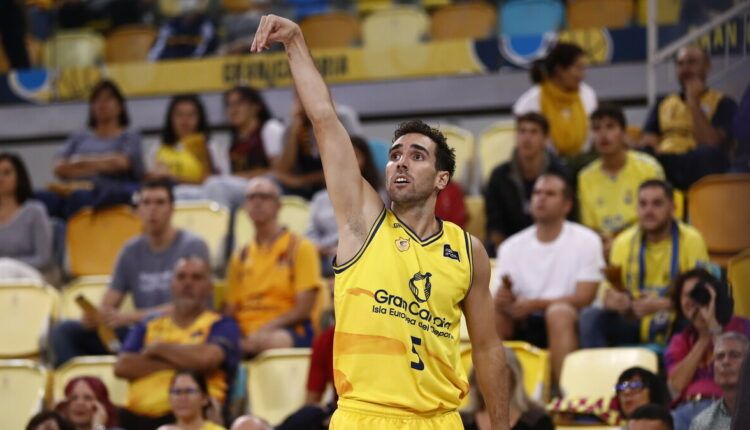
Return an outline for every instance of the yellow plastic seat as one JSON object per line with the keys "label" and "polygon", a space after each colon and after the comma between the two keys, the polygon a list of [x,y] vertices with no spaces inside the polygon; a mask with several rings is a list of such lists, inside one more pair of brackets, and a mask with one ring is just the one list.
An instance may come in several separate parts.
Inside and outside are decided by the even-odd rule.
{"label": "yellow plastic seat", "polygon": [[157,33],[154,28],[146,25],[131,25],[116,28],[106,37],[106,61],[109,63],[147,61],[148,53],[156,39]]}
{"label": "yellow plastic seat", "polygon": [[0,360],[0,417],[2,417],[2,429],[24,429],[32,416],[43,409],[49,377],[47,372],[43,367],[31,360]]}
{"label": "yellow plastic seat", "polygon": [[731,286],[731,290],[734,300],[734,313],[738,316],[746,318],[750,318],[750,248],[729,260],[728,269],[728,279]]}
{"label": "yellow plastic seat", "polygon": [[60,31],[46,43],[44,51],[45,65],[49,68],[68,68],[92,66],[102,64],[104,57],[104,38],[100,35],[92,31]]}
{"label": "yellow plastic seat", "polygon": [[141,221],[134,214],[129,206],[116,206],[95,211],[90,208],[86,208],[81,210],[68,220],[66,238],[67,255],[71,274],[76,277],[91,275],[106,275],[112,273],[116,259],[125,243],[141,233],[142,229]]}
{"label": "yellow plastic seat", "polygon": [[431,23],[431,38],[435,41],[451,39],[483,39],[491,36],[497,19],[497,11],[493,6],[485,2],[474,2],[468,3],[449,4],[436,10],[432,16]]}
{"label": "yellow plastic seat", "polygon": [[[279,223],[285,226],[291,231],[299,235],[304,236],[309,225],[309,204],[303,198],[296,196],[282,196],[280,200],[281,202],[281,208],[279,214]],[[254,238],[255,232],[254,226],[247,213],[243,208],[238,208],[235,214],[234,239],[234,250],[240,249],[247,245]]]}
{"label": "yellow plastic seat", "polygon": [[372,12],[379,11],[390,8],[393,4],[393,0],[360,0],[356,2],[357,8],[360,14],[367,14]]}
{"label": "yellow plastic seat", "polygon": [[224,250],[224,246],[227,236],[229,224],[229,210],[214,202],[177,202],[172,218],[172,224],[176,227],[181,228],[196,235],[205,241],[209,249],[212,266],[217,267],[221,264]]}
{"label": "yellow plastic seat", "polygon": [[658,359],[656,353],[648,349],[636,347],[627,347],[625,348],[602,348],[584,349],[573,352],[566,356],[563,365],[560,378],[560,386],[566,398],[611,398],[614,394],[614,386],[620,374],[629,367],[639,366],[656,373],[658,372]]}
{"label": "yellow plastic seat", "polygon": [[[80,294],[87,298],[93,305],[98,307],[110,283],[110,277],[105,275],[95,275],[75,279],[73,282],[67,285],[61,290],[60,315],[60,319],[80,319],[82,315],[81,309],[76,302],[76,297]],[[134,305],[132,300],[132,296],[128,293],[125,297],[120,307],[121,311],[130,311],[134,309]]]}
{"label": "yellow plastic seat", "polygon": [[83,356],[74,358],[55,371],[53,375],[52,392],[52,402],[56,403],[64,399],[64,390],[65,386],[71,379],[81,376],[93,376],[99,378],[107,387],[111,401],[115,404],[120,406],[124,405],[127,399],[128,388],[128,384],[126,380],[117,378],[114,374],[114,366],[118,357],[111,355],[103,355],[101,356]]}
{"label": "yellow plastic seat", "polygon": [[329,13],[319,14],[306,17],[300,24],[305,40],[310,48],[345,48],[351,46],[359,40],[361,32],[360,22],[356,17],[344,12],[331,12]]}
{"label": "yellow plastic seat", "polygon": [[750,174],[723,174],[706,176],[691,186],[688,192],[688,219],[703,235],[712,261],[725,268],[729,258],[750,247]]}
{"label": "yellow plastic seat", "polygon": [[[673,25],[679,23],[682,5],[683,0],[657,0],[657,25]],[[638,20],[640,24],[645,26],[648,21],[648,0],[638,0]]]}
{"label": "yellow plastic seat", "polygon": [[190,12],[195,12],[202,13],[206,11],[209,5],[209,0],[197,0],[193,2],[184,2],[181,0],[158,0],[158,4],[159,12],[166,17],[175,17],[175,16]]}
{"label": "yellow plastic seat", "polygon": [[307,348],[291,348],[287,349],[278,349],[265,351],[247,364],[249,409],[253,414],[266,420],[272,425],[278,425],[290,414],[299,408],[304,404],[306,396],[306,384],[310,363],[310,356],[311,350]]}
{"label": "yellow plastic seat", "polygon": [[465,226],[465,230],[482,241],[484,241],[486,237],[486,223],[485,202],[483,196],[479,195],[471,195],[465,197],[464,200],[468,215],[468,219]]}
{"label": "yellow plastic seat", "polygon": [[420,8],[409,6],[398,6],[374,12],[365,18],[362,25],[363,42],[366,48],[388,48],[416,44],[422,42],[429,30],[429,16]]}
{"label": "yellow plastic seat", "polygon": [[515,124],[511,121],[501,121],[493,124],[483,131],[479,137],[479,154],[482,184],[486,184],[490,177],[492,170],[502,163],[511,159],[516,144],[515,133]]}
{"label": "yellow plastic seat", "polygon": [[605,1],[597,0],[569,0],[567,6],[567,22],[570,29],[611,28],[613,29],[627,27],[631,22],[634,15],[634,5],[632,0],[609,0]]}
{"label": "yellow plastic seat", "polygon": [[0,358],[18,358],[35,356],[39,354],[42,339],[46,336],[51,322],[57,314],[59,303],[58,293],[51,287],[46,285],[10,285],[4,284],[0,289],[0,327],[4,328],[0,332]]}
{"label": "yellow plastic seat", "polygon": [[466,189],[470,189],[475,179],[474,175],[475,157],[475,140],[474,136],[470,131],[457,126],[445,124],[440,124],[436,126],[446,137],[448,145],[455,150],[456,167],[453,180],[461,184]]}
{"label": "yellow plastic seat", "polygon": [[222,0],[221,2],[222,8],[226,11],[230,13],[243,13],[249,10],[253,7],[253,0]]}

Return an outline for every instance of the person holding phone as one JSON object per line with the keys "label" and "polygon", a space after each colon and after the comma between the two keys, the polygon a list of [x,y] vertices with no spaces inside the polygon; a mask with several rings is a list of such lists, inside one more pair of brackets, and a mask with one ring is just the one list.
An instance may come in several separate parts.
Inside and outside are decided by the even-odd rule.
{"label": "person holding phone", "polygon": [[113,430],[117,428],[117,416],[116,409],[110,400],[107,388],[100,379],[90,376],[82,376],[71,379],[64,388],[65,399],[55,408],[59,413],[74,425],[76,430]]}
{"label": "person holding phone", "polygon": [[732,315],[732,301],[729,297],[726,286],[703,269],[695,269],[684,273],[677,278],[674,285],[672,299],[678,319],[684,319],[686,328],[673,336],[665,354],[665,361],[668,377],[668,386],[674,396],[673,413],[675,424],[675,430],[688,430],[691,420],[724,394],[714,380],[713,359],[713,339],[725,332],[734,331],[750,337],[750,320]]}

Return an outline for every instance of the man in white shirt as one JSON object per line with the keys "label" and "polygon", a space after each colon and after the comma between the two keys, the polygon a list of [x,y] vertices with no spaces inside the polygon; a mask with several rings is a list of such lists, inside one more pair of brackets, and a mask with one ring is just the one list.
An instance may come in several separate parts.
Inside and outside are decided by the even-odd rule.
{"label": "man in white shirt", "polygon": [[565,355],[578,347],[576,324],[579,310],[589,305],[595,297],[598,284],[602,279],[601,271],[604,265],[601,241],[596,233],[581,225],[565,220],[573,205],[572,189],[563,177],[553,173],[548,173],[539,177],[535,184],[531,200],[531,212],[535,224],[508,238],[499,248],[496,276],[491,287],[495,293],[497,330],[502,339],[513,339],[524,340],[541,347],[549,347],[553,374],[553,388],[557,383]]}

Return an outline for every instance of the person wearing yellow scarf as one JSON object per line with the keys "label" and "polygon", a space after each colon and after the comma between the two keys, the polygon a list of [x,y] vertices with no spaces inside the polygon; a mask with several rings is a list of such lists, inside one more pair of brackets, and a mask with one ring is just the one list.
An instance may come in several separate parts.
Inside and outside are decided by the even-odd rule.
{"label": "person wearing yellow scarf", "polygon": [[541,96],[540,101],[542,114],[546,117],[550,124],[550,132],[551,138],[559,153],[565,156],[572,156],[580,153],[586,139],[588,131],[588,119],[578,90],[570,92],[562,89],[552,82],[546,81],[541,84]]}

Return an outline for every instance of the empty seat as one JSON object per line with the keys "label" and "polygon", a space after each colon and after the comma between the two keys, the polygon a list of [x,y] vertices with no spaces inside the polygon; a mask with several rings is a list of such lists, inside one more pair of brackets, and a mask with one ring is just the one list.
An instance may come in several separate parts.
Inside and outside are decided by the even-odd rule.
{"label": "empty seat", "polygon": [[603,27],[610,28],[620,28],[628,26],[632,21],[634,14],[634,5],[632,0],[569,0],[567,10],[567,21],[569,29],[576,29],[599,28]]}
{"label": "empty seat", "polygon": [[85,356],[77,357],[67,362],[61,367],[56,370],[53,375],[53,395],[52,399],[55,404],[64,399],[64,389],[66,384],[72,379],[81,376],[93,376],[99,378],[107,387],[111,401],[116,405],[123,406],[127,400],[128,384],[126,380],[117,378],[114,374],[114,365],[118,357],[112,355],[108,356]]}
{"label": "empty seat", "polygon": [[462,39],[460,38],[480,39],[489,38],[492,34],[497,18],[497,13],[495,8],[490,4],[483,2],[461,3],[449,5],[436,10],[432,16],[431,25],[431,40]]}
{"label": "empty seat", "polygon": [[746,318],[750,318],[750,249],[747,249],[740,254],[730,259],[728,266],[728,278],[734,300],[734,313],[739,316]]}
{"label": "empty seat", "polygon": [[310,48],[343,48],[348,47],[354,44],[359,40],[361,31],[359,22],[357,18],[347,13],[339,12],[332,12],[323,14],[313,15],[306,18],[302,21],[300,25],[306,41]]}
{"label": "empty seat", "polygon": [[179,227],[196,235],[205,241],[209,249],[213,267],[217,267],[222,263],[224,252],[224,248],[227,238],[229,223],[229,210],[214,202],[200,202],[186,201],[184,202],[177,202],[172,219],[172,223],[175,227]]}
{"label": "empty seat", "polygon": [[[304,236],[307,230],[309,223],[309,204],[303,198],[296,196],[281,196],[281,208],[279,214],[279,223],[285,226],[291,231],[300,235]],[[235,213],[234,238],[234,250],[239,249],[247,245],[253,239],[255,234],[254,225],[243,208],[239,208]]]}
{"label": "empty seat", "polygon": [[146,61],[150,50],[156,38],[156,30],[150,26],[140,25],[127,26],[119,27],[107,36],[106,41],[106,60],[108,63],[123,62],[131,62]]}
{"label": "empty seat", "polygon": [[558,0],[511,0],[503,4],[500,15],[500,32],[506,36],[512,36],[535,35],[550,32],[555,32],[562,26],[564,19],[563,4]]}
{"label": "empty seat", "polygon": [[56,291],[47,285],[12,285],[4,284],[0,289],[0,327],[4,327],[0,332],[0,357],[5,358],[28,357],[39,355],[41,342],[47,333],[54,315],[56,315],[59,298]]}
{"label": "empty seat", "polygon": [[3,429],[24,429],[31,416],[42,410],[46,393],[48,378],[47,372],[43,367],[31,360],[0,360],[0,417],[2,417]]}
{"label": "empty seat", "polygon": [[117,206],[94,211],[91,207],[83,209],[70,218],[67,225],[66,239],[67,255],[69,261],[70,271],[73,276],[79,276],[111,274],[118,254],[125,243],[141,233],[142,226],[140,221],[128,206]]}
{"label": "empty seat", "polygon": [[243,13],[251,9],[253,5],[253,0],[221,0],[221,4],[223,9],[228,12],[233,13]]}
{"label": "empty seat", "polygon": [[210,1],[208,0],[194,0],[190,1],[176,0],[158,0],[158,8],[161,15],[168,17],[174,17],[183,14],[194,12],[202,13],[207,11]]}
{"label": "empty seat", "polygon": [[476,178],[474,174],[475,158],[475,140],[473,135],[470,131],[457,126],[445,124],[441,124],[436,126],[446,137],[448,145],[455,150],[455,157],[456,165],[453,180],[461,184],[463,190],[470,190]]}
{"label": "empty seat", "polygon": [[725,267],[728,259],[750,246],[750,187],[750,174],[724,174],[706,176],[694,184],[688,191],[688,219],[703,235],[712,261]]}
{"label": "empty seat", "polygon": [[[662,25],[670,25],[679,24],[682,6],[683,0],[657,0],[657,24]],[[638,0],[638,20],[641,25],[646,25],[648,21],[648,0]]]}
{"label": "empty seat", "polygon": [[360,14],[365,14],[390,8],[393,4],[393,0],[360,0],[355,3]]}
{"label": "empty seat", "polygon": [[481,133],[479,140],[479,162],[481,170],[481,174],[482,184],[486,184],[490,177],[492,170],[502,163],[508,161],[512,156],[515,145],[515,124],[511,121],[502,121],[493,124]]}
{"label": "empty seat", "polygon": [[373,13],[365,18],[362,25],[363,41],[366,48],[385,48],[416,44],[425,38],[429,30],[429,16],[420,8],[408,6],[400,6],[381,10]]}
{"label": "empty seat", "polygon": [[639,366],[656,373],[658,372],[658,361],[656,353],[648,349],[635,347],[628,348],[598,348],[578,350],[567,355],[564,361],[560,379],[560,386],[566,397],[571,399],[584,398],[594,399],[599,398],[611,398],[614,394],[613,388],[620,374],[629,367]]}
{"label": "empty seat", "polygon": [[265,351],[247,364],[248,374],[248,387],[249,409],[253,414],[266,420],[272,425],[277,425],[290,414],[304,405],[306,394],[306,384],[310,363],[310,348],[290,348],[288,349],[276,349]]}
{"label": "empty seat", "polygon": [[479,195],[473,195],[469,196],[466,196],[464,200],[468,215],[468,219],[465,225],[465,230],[482,241],[484,241],[486,237],[486,221],[485,202],[483,196]]}
{"label": "empty seat", "polygon": [[104,40],[102,36],[91,31],[60,31],[46,43],[44,51],[45,65],[49,68],[68,68],[92,66],[102,64],[104,59]]}
{"label": "empty seat", "polygon": [[61,319],[80,319],[82,315],[82,311],[76,302],[76,297],[81,294],[88,299],[95,307],[99,305],[110,281],[110,277],[106,275],[94,276],[79,278],[72,283],[64,287],[61,292],[60,315]]}

